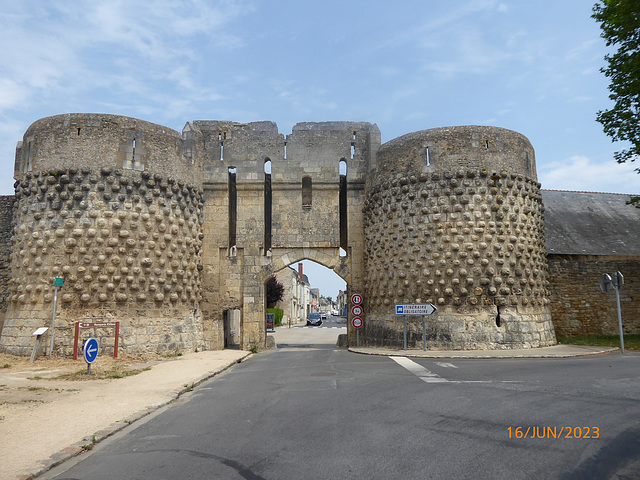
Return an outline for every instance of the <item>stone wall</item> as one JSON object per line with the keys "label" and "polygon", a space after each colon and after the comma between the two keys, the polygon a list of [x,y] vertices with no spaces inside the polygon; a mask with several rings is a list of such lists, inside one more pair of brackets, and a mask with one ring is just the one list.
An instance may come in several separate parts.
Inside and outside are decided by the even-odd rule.
{"label": "stone wall", "polygon": [[[223,334],[220,321],[226,309],[242,309],[241,347],[264,346],[264,284],[269,276],[287,266],[304,259],[312,260],[332,269],[345,280],[361,279],[363,270],[362,195],[366,176],[371,169],[380,140],[380,132],[374,124],[351,122],[302,123],[295,125],[290,136],[280,135],[274,122],[239,123],[216,121],[195,121],[191,126],[197,151],[203,152],[205,208],[203,258],[205,279],[202,306],[208,345],[215,348]],[[340,257],[340,225],[339,202],[341,161],[346,163],[347,189],[347,243],[346,256]],[[266,248],[265,185],[267,175],[271,177],[272,209],[271,248]],[[230,219],[235,216],[235,235],[229,235]],[[236,194],[234,212],[230,192],[234,187]],[[308,179],[308,192],[303,186],[304,177]],[[271,174],[266,173],[265,164],[269,165]]]}
{"label": "stone wall", "polygon": [[0,332],[2,331],[7,305],[7,300],[9,287],[9,283],[11,278],[10,271],[11,238],[13,229],[14,196],[0,196]]}
{"label": "stone wall", "polygon": [[[548,305],[546,253],[543,238],[543,223],[540,187],[535,178],[533,150],[525,137],[511,131],[489,127],[456,127],[417,132],[389,142],[380,148],[377,172],[368,183],[365,208],[366,262],[365,323],[361,335],[362,343],[402,346],[402,318],[395,315],[394,304],[433,303],[440,311],[428,320],[427,337],[429,347],[455,349],[539,347],[556,343]],[[410,322],[408,344],[415,346],[422,343],[422,325]]]}
{"label": "stone wall", "polygon": [[[65,286],[59,292],[55,352],[68,355],[72,353],[74,322],[121,321],[120,347],[124,353],[170,352],[203,346],[203,334],[199,308],[201,283],[202,213],[202,188],[192,171],[193,160],[182,155],[179,134],[158,126],[125,117],[74,114],[42,119],[30,127],[16,155],[16,227],[12,239],[9,301],[0,346],[5,352],[23,354],[30,353],[31,334],[37,327],[49,324],[52,315],[54,278],[63,277]],[[113,345],[113,334],[105,333],[104,346]]]}
{"label": "stone wall", "polygon": [[[298,123],[285,137],[273,122],[193,121],[180,132],[132,118],[95,114],[68,114],[36,120],[18,144],[15,162],[16,196],[0,198],[0,292],[6,310],[0,351],[30,354],[33,329],[51,322],[53,279],[62,276],[65,283],[59,294],[55,352],[71,355],[74,322],[121,321],[121,348],[125,353],[168,352],[198,348],[221,349],[230,335],[224,312],[241,316],[235,338],[242,349],[266,346],[264,284],[272,274],[307,258],[333,270],[348,283],[348,292],[364,295],[364,326],[360,331],[361,344],[402,346],[402,325],[393,308],[396,303],[435,303],[439,312],[428,320],[428,339],[430,348],[511,348],[555,344],[551,313],[560,334],[616,333],[615,298],[597,290],[600,274],[620,270],[628,277],[622,294],[626,331],[639,330],[636,308],[637,258],[551,256],[551,288],[545,251],[543,208],[532,146],[524,136],[505,129],[475,126],[441,128],[412,133],[381,145],[378,126],[363,122]],[[421,347],[422,333],[418,316],[409,321],[409,345]],[[112,331],[95,330],[102,345],[113,345]],[[355,343],[355,332],[348,322],[350,343]]]}
{"label": "stone wall", "polygon": [[619,334],[616,298],[615,292],[602,293],[599,283],[603,273],[612,275],[616,270],[624,274],[625,283],[620,291],[623,327],[625,333],[640,334],[640,263],[638,258],[564,255],[549,255],[550,293],[551,309],[557,336],[597,335],[615,335]]}

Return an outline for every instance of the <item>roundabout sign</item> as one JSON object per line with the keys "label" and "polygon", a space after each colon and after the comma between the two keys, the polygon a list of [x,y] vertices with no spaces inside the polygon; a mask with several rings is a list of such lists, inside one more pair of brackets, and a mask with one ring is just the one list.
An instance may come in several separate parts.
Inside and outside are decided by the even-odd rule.
{"label": "roundabout sign", "polygon": [[84,343],[83,350],[83,355],[88,368],[87,370],[87,374],[90,374],[91,363],[92,363],[96,360],[98,352],[98,341],[94,338],[90,338]]}

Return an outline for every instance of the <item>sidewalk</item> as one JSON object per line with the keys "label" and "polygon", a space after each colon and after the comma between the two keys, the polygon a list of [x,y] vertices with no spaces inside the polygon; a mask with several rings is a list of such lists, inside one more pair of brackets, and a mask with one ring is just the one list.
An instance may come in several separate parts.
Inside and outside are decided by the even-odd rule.
{"label": "sidewalk", "polygon": [[[29,479],[82,452],[101,440],[172,401],[203,381],[216,375],[249,356],[250,352],[235,350],[221,350],[188,354],[170,359],[148,362],[151,368],[133,376],[115,379],[78,381],[46,379],[59,375],[62,370],[49,367],[43,361],[11,368],[0,368],[0,397],[23,395],[10,402],[0,401],[0,480]],[[85,364],[81,362],[74,366],[75,372]]]}
{"label": "sidewalk", "polygon": [[619,348],[599,346],[565,345],[555,345],[555,346],[525,349],[481,350],[451,350],[445,351],[408,349],[408,350],[371,347],[350,347],[348,350],[355,353],[373,355],[436,358],[488,359],[493,358],[560,358],[581,356],[598,355],[619,351]]}

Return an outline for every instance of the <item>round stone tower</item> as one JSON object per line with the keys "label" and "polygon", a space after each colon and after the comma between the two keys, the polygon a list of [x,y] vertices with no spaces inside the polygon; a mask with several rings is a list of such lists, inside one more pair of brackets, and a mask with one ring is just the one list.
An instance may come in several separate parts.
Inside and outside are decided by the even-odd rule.
{"label": "round stone tower", "polygon": [[[403,318],[395,314],[395,304],[433,303],[439,311],[426,320],[427,347],[434,349],[492,349],[538,347],[557,343],[548,306],[546,250],[544,240],[543,207],[535,169],[534,149],[522,134],[500,128],[479,126],[464,126],[432,129],[405,135],[382,145],[378,152],[378,167],[367,182],[365,212],[366,317],[361,339],[364,344],[402,347],[403,343]],[[422,347],[423,331],[420,317],[408,317],[408,344],[413,347]]]}
{"label": "round stone tower", "polygon": [[[65,285],[59,290],[54,353],[70,355],[73,347],[74,322],[100,323],[120,321],[120,350],[126,353],[165,353],[202,346],[202,321],[199,309],[202,231],[202,165],[194,165],[192,152],[179,133],[161,126],[128,117],[91,114],[68,114],[40,119],[31,125],[17,149],[15,166],[16,192],[8,306],[0,344],[0,349],[8,353],[27,354],[32,347],[31,334],[37,327],[50,325],[53,305],[53,280],[62,276]],[[105,353],[114,342],[114,329],[93,328],[90,333],[101,338]],[[81,339],[89,333],[84,330]]]}

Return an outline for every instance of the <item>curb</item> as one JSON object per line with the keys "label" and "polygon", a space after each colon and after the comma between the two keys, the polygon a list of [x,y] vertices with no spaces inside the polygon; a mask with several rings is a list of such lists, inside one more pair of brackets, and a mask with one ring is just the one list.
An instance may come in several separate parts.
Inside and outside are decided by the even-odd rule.
{"label": "curb", "polygon": [[48,459],[41,462],[41,466],[33,468],[26,474],[18,477],[18,480],[31,480],[73,458],[93,449],[94,446],[150,414],[172,403],[177,400],[186,393],[190,392],[197,386],[209,379],[222,373],[237,364],[241,363],[254,354],[247,352],[246,355],[215,370],[208,372],[199,379],[191,384],[169,394],[169,399],[166,398],[157,403],[147,407],[145,409],[135,413],[133,417],[113,423],[105,429],[98,431],[93,434],[91,439],[84,439],[54,454]]}
{"label": "curb", "polygon": [[[394,350],[377,349],[370,347],[349,347],[348,351],[354,353],[364,355],[389,356],[398,356],[422,358],[474,359],[486,359],[541,358],[569,358],[602,355],[610,354],[621,350],[616,347],[598,347],[574,346],[560,345],[557,352],[547,350],[542,351],[535,349],[501,350],[485,350],[480,353],[468,350],[452,351]],[[542,347],[548,349],[557,348],[555,347]]]}

